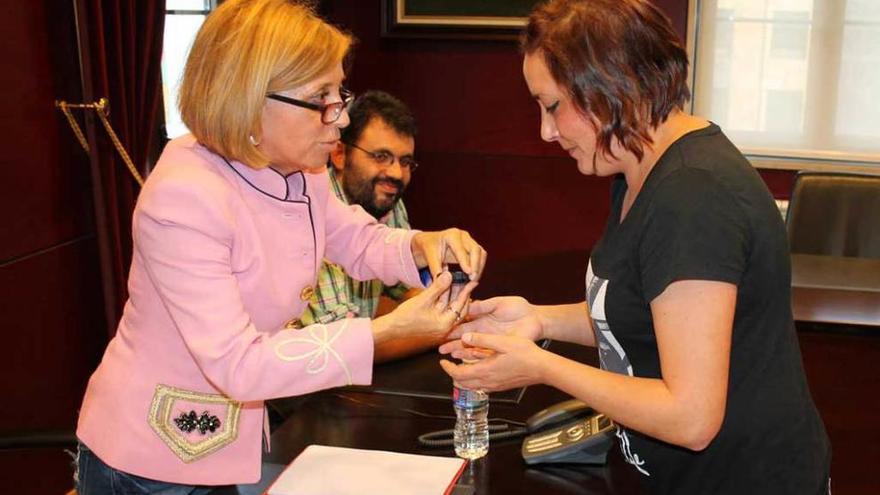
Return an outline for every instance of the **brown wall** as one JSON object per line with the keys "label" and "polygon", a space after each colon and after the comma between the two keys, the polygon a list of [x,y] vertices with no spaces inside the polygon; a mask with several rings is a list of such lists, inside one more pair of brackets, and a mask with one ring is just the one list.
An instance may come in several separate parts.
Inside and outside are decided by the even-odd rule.
{"label": "brown wall", "polygon": [[[79,101],[80,91],[72,2],[52,1],[5,2],[0,12],[0,30],[5,36],[0,48],[0,123],[0,171],[3,190],[0,196],[0,295],[4,356],[0,363],[0,435],[34,429],[72,429],[86,381],[99,358],[105,339],[87,154],[80,148],[53,102],[56,97]],[[0,476],[6,487],[22,486],[20,493],[47,493],[71,485],[68,462],[58,448],[49,452],[26,449],[0,452]],[[50,467],[40,480],[16,483],[27,478],[27,469],[42,465]]]}

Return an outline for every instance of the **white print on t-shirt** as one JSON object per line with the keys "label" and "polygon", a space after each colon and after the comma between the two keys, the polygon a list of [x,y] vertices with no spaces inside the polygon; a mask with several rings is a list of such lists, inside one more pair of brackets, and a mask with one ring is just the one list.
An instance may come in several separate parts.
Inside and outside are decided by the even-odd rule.
{"label": "white print on t-shirt", "polygon": [[646,463],[639,456],[631,451],[630,441],[625,429],[619,426],[617,428],[616,435],[620,443],[622,452],[627,462],[634,466],[638,471],[647,476],[650,476],[650,473],[642,467]]}
{"label": "white print on t-shirt", "polygon": [[[605,297],[608,284],[608,280],[596,277],[589,262],[586,278],[586,296],[595,333],[595,338],[599,355],[601,369],[625,375],[634,376],[631,364],[625,351],[612,332],[608,323],[605,310]],[[632,452],[629,439],[625,429],[618,426],[616,434],[619,440],[622,452],[628,463],[632,464],[637,470],[646,476],[650,476],[649,472],[642,467],[646,462],[637,454]]]}

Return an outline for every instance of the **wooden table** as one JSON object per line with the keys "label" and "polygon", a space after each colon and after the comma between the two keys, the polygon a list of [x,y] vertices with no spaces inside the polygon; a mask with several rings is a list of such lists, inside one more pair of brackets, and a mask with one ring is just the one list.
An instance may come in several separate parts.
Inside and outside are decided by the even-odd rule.
{"label": "wooden table", "polygon": [[880,259],[859,258],[798,254],[792,254],[792,301],[795,320],[846,324],[880,326]]}
{"label": "wooden table", "polygon": [[[308,445],[315,444],[454,457],[452,447],[433,448],[421,446],[416,439],[420,434],[453,428],[451,397],[440,397],[439,390],[451,391],[451,381],[438,365],[439,354],[428,353],[401,361],[377,366],[372,387],[357,387],[329,390],[298,398],[291,406],[292,414],[271,436],[271,451],[264,460],[272,463],[288,464]],[[616,445],[609,452],[607,466],[559,465],[527,466],[520,455],[521,438],[492,442],[487,456],[469,465],[451,495],[536,495],[579,494],[583,495],[642,494],[638,472],[624,461]],[[520,421],[549,405],[571,398],[548,386],[533,386],[520,393],[501,395],[490,403],[490,418],[505,418]],[[555,352],[596,364],[596,353],[580,346],[553,343],[551,349]],[[218,490],[217,494],[235,494],[234,490]]]}

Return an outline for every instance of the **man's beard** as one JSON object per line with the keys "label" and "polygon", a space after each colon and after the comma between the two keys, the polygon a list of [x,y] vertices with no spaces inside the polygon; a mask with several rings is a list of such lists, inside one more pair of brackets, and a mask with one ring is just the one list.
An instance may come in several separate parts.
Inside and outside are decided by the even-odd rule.
{"label": "man's beard", "polygon": [[[384,217],[395,205],[402,195],[406,186],[401,180],[378,176],[369,181],[360,182],[358,189],[352,189],[343,184],[343,188],[351,204],[359,204],[366,211],[378,220]],[[376,185],[381,182],[392,184],[397,187],[397,192],[387,203],[380,206],[376,200]]]}

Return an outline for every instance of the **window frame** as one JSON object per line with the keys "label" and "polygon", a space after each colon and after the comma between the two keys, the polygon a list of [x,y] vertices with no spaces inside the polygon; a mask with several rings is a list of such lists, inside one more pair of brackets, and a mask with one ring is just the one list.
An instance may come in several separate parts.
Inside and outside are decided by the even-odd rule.
{"label": "window frame", "polygon": [[[742,152],[755,168],[781,170],[839,172],[848,172],[880,174],[880,155],[868,153],[844,153],[833,151],[816,153],[787,150],[775,150],[771,148],[747,147],[740,147]],[[688,0],[686,47],[689,61],[688,76],[688,84],[692,97],[685,109],[693,115],[695,104],[696,56],[699,49],[698,38],[700,27],[697,21],[700,17],[703,0]]]}
{"label": "window frame", "polygon": [[207,9],[194,10],[180,9],[169,9],[166,7],[165,11],[165,15],[203,15],[207,16],[210,12],[217,8],[218,4],[224,0],[202,0],[208,5]]}
{"label": "window frame", "polygon": [[[203,4],[208,7],[201,9],[171,9],[167,8],[167,3],[164,13],[167,21],[168,16],[175,15],[201,15],[206,17],[225,0],[203,0]],[[167,108],[168,102],[163,102],[163,113],[161,135],[164,142],[170,141],[168,126],[168,115]],[[163,77],[163,88],[166,83]],[[163,53],[165,48],[163,46]]]}

